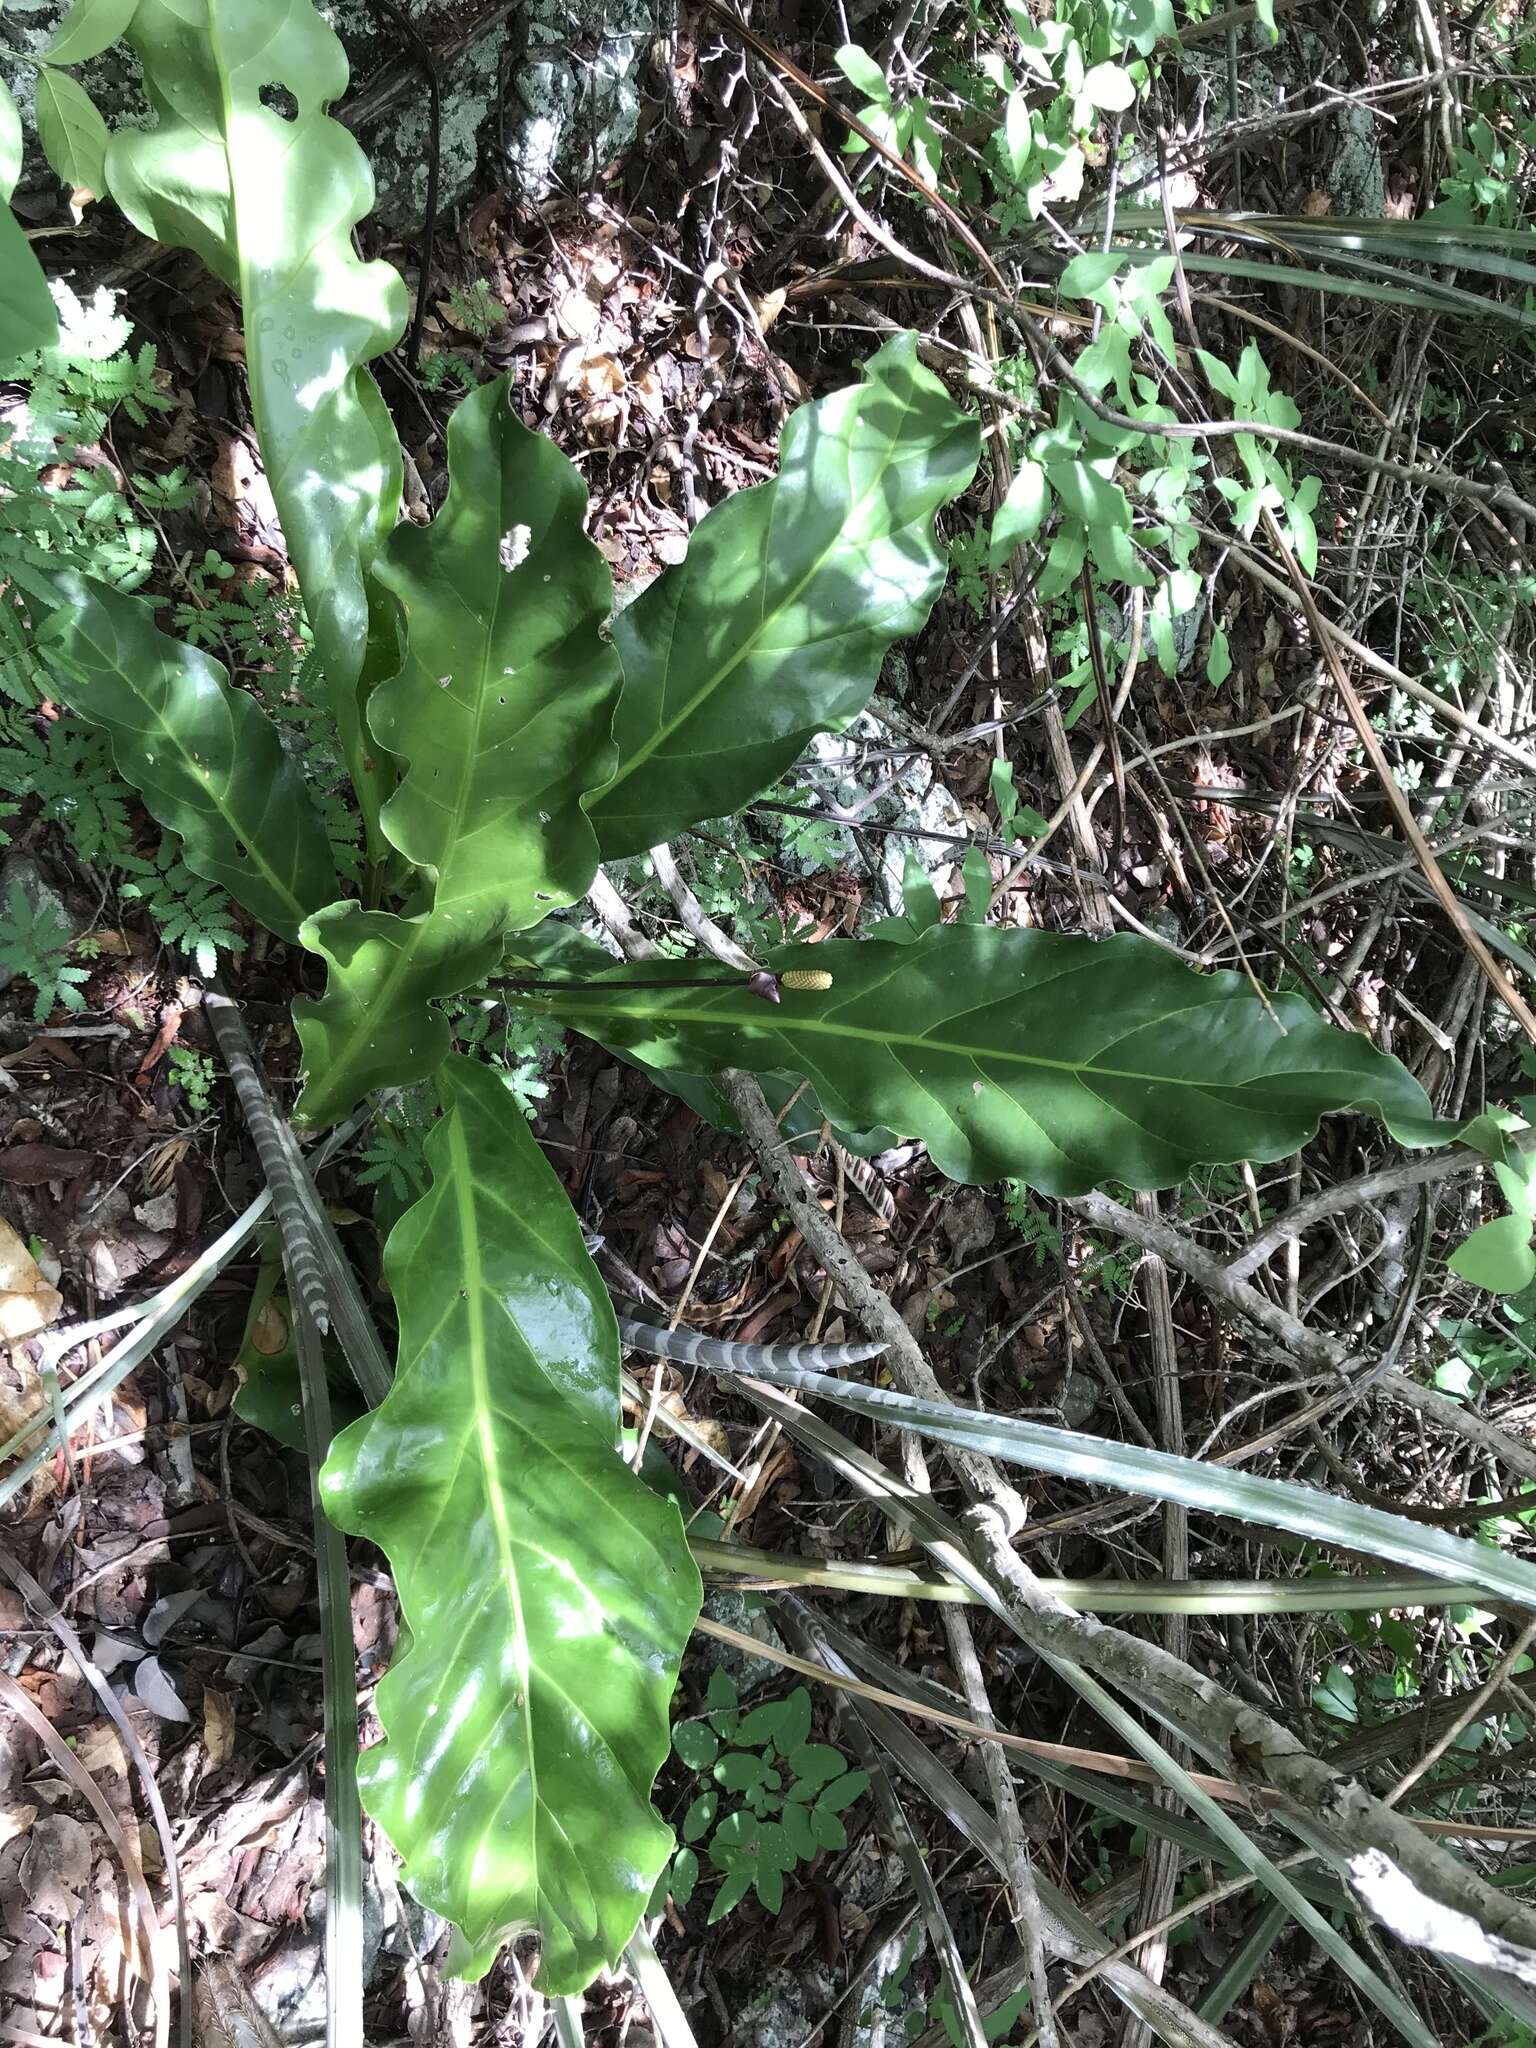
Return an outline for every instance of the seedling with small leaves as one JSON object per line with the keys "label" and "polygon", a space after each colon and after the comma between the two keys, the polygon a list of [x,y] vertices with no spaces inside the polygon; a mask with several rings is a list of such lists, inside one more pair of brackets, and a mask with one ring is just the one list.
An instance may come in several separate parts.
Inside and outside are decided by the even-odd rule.
{"label": "seedling with small leaves", "polygon": [[200,1116],[207,1112],[216,1075],[214,1062],[210,1055],[189,1047],[174,1045],[169,1050],[170,1079],[181,1089],[192,1114]]}
{"label": "seedling with small leaves", "polygon": [[[681,1828],[684,1843],[657,1888],[680,1908],[690,1900],[699,1875],[698,1845],[709,1835],[707,1858],[725,1878],[710,1909],[711,1925],[742,1902],[750,1889],[770,1913],[780,1910],[785,1875],[823,1850],[842,1850],[848,1841],[841,1813],[867,1790],[868,1773],[850,1769],[838,1749],[810,1740],[811,1696],[805,1687],[742,1713],[736,1685],[727,1672],[718,1668],[710,1679],[705,1717],[681,1722],[674,1732],[673,1748],[683,1764],[713,1782],[690,1802]],[[741,1802],[721,1816],[721,1794],[733,1795]]]}

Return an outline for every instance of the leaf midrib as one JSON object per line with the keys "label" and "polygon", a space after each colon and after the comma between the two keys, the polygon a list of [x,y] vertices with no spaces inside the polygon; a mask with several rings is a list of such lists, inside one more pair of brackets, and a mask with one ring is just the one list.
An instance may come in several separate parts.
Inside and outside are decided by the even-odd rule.
{"label": "leaf midrib", "polygon": [[[530,1639],[513,1552],[514,1548],[496,1456],[484,1310],[485,1278],[475,1222],[475,1175],[465,1134],[462,1108],[455,1107],[448,1118],[448,1147],[452,1163],[451,1181],[460,1236],[462,1285],[466,1301],[466,1349],[470,1359],[475,1435],[482,1470],[483,1492],[490,1511],[501,1568],[500,1574],[510,1605],[520,1679],[519,1696],[512,1705],[522,1719],[535,1829],[539,1812],[538,1765],[533,1737]],[[534,1841],[532,1858],[536,1870],[539,1855]]]}
{"label": "leaf midrib", "polygon": [[[1094,1064],[1091,1059],[1072,1061],[998,1047],[983,1047],[896,1031],[836,1023],[829,1020],[808,1018],[791,1025],[778,1023],[768,1028],[771,1035],[782,1037],[791,1047],[802,1037],[838,1038],[887,1046],[906,1046],[948,1054],[977,1063],[993,1060],[1069,1073],[1209,1091],[1212,1086],[1249,1087],[1252,1081],[1217,1084],[1168,1072],[1148,1072]],[[603,1005],[597,1012],[597,1019],[616,1016],[654,1024],[672,1020],[696,1024],[755,1025],[757,1019],[725,1010],[669,1005],[664,1008],[635,1005]],[[549,1000],[551,1010],[577,1021],[593,1014],[590,1006],[563,1002],[558,997]],[[1147,1023],[1166,1024],[1169,1018],[1156,1018]]]}
{"label": "leaf midrib", "polygon": [[[660,717],[652,735],[618,768],[609,783],[592,800],[592,814],[599,817],[608,798],[714,695],[726,678],[747,661],[768,630],[802,594],[842,543],[844,529],[867,503],[895,459],[896,433],[887,444],[887,457],[869,488],[851,501],[835,536],[815,559],[799,582],[785,592],[771,611],[762,611],[754,628],[736,650],[671,718]],[[676,617],[668,641],[667,672],[670,676]],[[777,492],[783,481],[783,470],[765,488]],[[777,511],[777,494],[768,509],[770,530]],[[902,422],[916,409],[910,401],[903,405]],[[867,380],[861,395],[867,397],[876,387]],[[679,568],[686,569],[686,558]]]}
{"label": "leaf midrib", "polygon": [[[263,877],[279,898],[288,905],[295,930],[311,913],[311,907],[304,904],[259,851],[260,834],[254,836],[239,824],[239,814],[213,790],[208,778],[174,726],[167,722],[164,711],[148,704],[132,679],[132,672],[123,661],[90,636],[82,624],[80,633],[109,667],[127,681],[130,697],[145,708],[150,736],[157,732],[208,793],[209,800],[239,842],[247,846],[253,869]],[[235,737],[233,716],[229,716],[232,742]],[[207,878],[223,882],[223,874]],[[189,843],[189,834],[181,833],[184,843]],[[113,725],[125,723],[118,718]],[[196,869],[195,859],[188,862]]]}

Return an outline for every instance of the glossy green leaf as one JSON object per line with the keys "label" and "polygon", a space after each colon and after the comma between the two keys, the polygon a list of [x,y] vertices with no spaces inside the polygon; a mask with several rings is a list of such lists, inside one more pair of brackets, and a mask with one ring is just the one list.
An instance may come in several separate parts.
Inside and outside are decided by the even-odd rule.
{"label": "glossy green leaf", "polygon": [[857,1128],[876,1123],[925,1142],[940,1169],[958,1181],[982,1182],[1015,1175],[1050,1195],[1077,1195],[1110,1178],[1144,1189],[1175,1184],[1199,1163],[1284,1158],[1308,1140],[1323,1113],[1369,1106],[1410,1140],[1431,1134],[1430,1104],[1408,1071],[1357,1035],[1334,1029],[1294,995],[1261,1000],[1238,973],[1197,974],[1149,941],[1127,936],[1106,940],[946,925],[909,944],[839,941],[769,953],[765,965],[831,971],[833,986],[823,994],[787,992],[775,1007],[742,985],[625,991],[624,981],[696,974],[693,963],[611,969],[581,989],[541,999],[557,1017],[650,1063],[696,1072],[728,1066],[805,1074],[829,1117]]}
{"label": "glossy green leaf", "polygon": [[672,1863],[668,1887],[674,1903],[679,1910],[686,1908],[696,1888],[699,1874],[699,1864],[696,1852],[690,1848],[684,1848],[678,1852]]}
{"label": "glossy green leaf", "polygon": [[762,1784],[768,1773],[768,1764],[759,1752],[731,1752],[722,1757],[712,1770],[717,1781],[725,1790],[739,1793],[748,1791]]}
{"label": "glossy green leaf", "polygon": [[738,1690],[729,1672],[721,1664],[711,1672],[706,1694],[706,1703],[711,1710],[709,1717],[711,1725],[724,1740],[732,1739],[740,1718],[738,1710]]}
{"label": "glossy green leaf", "polygon": [[918,360],[914,335],[888,341],[863,367],[862,381],[797,411],[784,430],[777,478],[724,500],[695,529],[685,560],[665,573],[613,623],[625,677],[615,725],[620,760],[612,781],[589,805],[605,858],[642,851],[702,819],[736,810],[785,771],[817,730],[838,730],[864,707],[891,642],[920,630],[945,577],[946,560],[933,535],[936,515],[971,479],[979,454],[978,428]]}
{"label": "glossy green leaf", "polygon": [[869,99],[883,105],[888,105],[890,100],[890,88],[884,73],[878,63],[859,45],[846,44],[834,52],[834,60],[847,79]]}
{"label": "glossy green leaf", "polygon": [[[324,110],[346,90],[347,66],[341,43],[307,0],[139,0],[128,31],[158,125],[114,134],[106,159],[109,189],[136,227],[163,242],[193,250],[242,301],[248,382],[262,455],[313,628],[316,648],[347,758],[370,828],[377,810],[381,776],[367,743],[360,694],[370,642],[378,644],[381,622],[371,618],[365,571],[395,523],[402,473],[398,441],[378,390],[362,366],[398,340],[407,317],[404,285],[389,265],[363,262],[353,250],[352,230],[373,204],[372,176],[357,141]],[[264,103],[277,88],[288,110]]]}
{"label": "glossy green leaf", "polygon": [[333,896],[338,882],[325,831],[301,772],[253,696],[231,686],[212,656],[158,632],[147,602],[71,571],[53,579],[60,603],[39,632],[62,701],[108,734],[118,771],[139,791],[157,823],[181,836],[187,866],[228,891],[269,929],[294,939],[303,920]]}
{"label": "glossy green leaf", "polygon": [[586,491],[572,463],[546,438],[524,428],[514,412],[506,379],[469,394],[448,426],[449,494],[429,527],[400,526],[379,559],[375,574],[400,600],[406,623],[405,665],[371,699],[368,718],[375,737],[404,763],[399,786],[382,813],[384,833],[418,867],[436,877],[431,916],[480,930],[522,928],[584,895],[599,861],[596,834],[581,809],[582,796],[608,779],[616,757],[609,734],[619,683],[618,657],[602,636],[612,605],[612,576],[599,550],[585,536]]}
{"label": "glossy green leaf", "polygon": [[629,1940],[672,1843],[649,1801],[650,1786],[669,1748],[669,1701],[701,1591],[675,1504],[651,1492],[616,1456],[619,1362],[614,1316],[569,1202],[495,1070],[456,1058],[439,1078],[445,1113],[426,1144],[434,1184],[391,1234],[385,1265],[401,1324],[399,1374],[383,1406],[341,1435],[321,1475],[325,1507],[345,1529],[380,1543],[391,1561],[411,1642],[379,1686],[376,1703],[386,1739],[363,1757],[359,1775],[366,1805],[400,1852],[413,1895],[456,1925],[469,1947],[468,1973],[482,1973],[507,1934],[534,1928],[544,1943],[538,1983],[547,1994],[576,1994]]}
{"label": "glossy green leaf", "polygon": [[1451,1255],[1447,1262],[1451,1270],[1474,1285],[1498,1293],[1519,1293],[1536,1279],[1536,1248],[1533,1244],[1531,1219],[1526,1215],[1510,1213],[1477,1227]]}
{"label": "glossy green leaf", "polygon": [[582,530],[586,492],[568,459],[517,420],[504,382],[465,398],[449,426],[451,487],[444,509],[429,528],[400,527],[377,563],[377,578],[397,595],[405,624],[404,665],[369,703],[374,737],[404,762],[402,781],[381,815],[385,834],[434,884],[430,907],[407,919],[341,905],[307,930],[305,942],[328,960],[325,998],[297,1009],[310,1081],[298,1106],[301,1119],[316,1124],[346,1113],[371,1087],[423,1078],[447,1052],[447,1026],[428,1004],[485,978],[500,956],[503,936],[582,896],[596,871],[598,843],[581,807],[584,794],[604,779],[615,755],[608,734],[618,682],[617,658],[601,636],[611,601],[611,573]]}
{"label": "glossy green leaf", "polygon": [[86,90],[67,72],[44,66],[39,71],[35,91],[35,109],[39,142],[52,169],[67,186],[99,196],[105,191],[105,159],[109,135],[105,122]]}
{"label": "glossy green leaf", "polygon": [[127,31],[139,0],[75,0],[43,53],[48,63],[70,65],[82,62],[105,51]]}
{"label": "glossy green leaf", "polygon": [[1219,687],[1230,676],[1233,666],[1228,635],[1224,627],[1216,626],[1212,633],[1206,665],[1207,680],[1215,687]]}
{"label": "glossy green leaf", "polygon": [[854,1802],[868,1788],[869,1776],[865,1770],[848,1771],[830,1782],[818,1797],[817,1808],[822,1811],[841,1811]]}
{"label": "glossy green leaf", "polygon": [[19,177],[23,158],[23,136],[19,111],[8,85],[0,78],[0,196],[8,201]]}
{"label": "glossy green leaf", "polygon": [[817,1788],[840,1776],[846,1768],[845,1760],[839,1751],[826,1744],[806,1743],[790,1751],[786,1764],[800,1787]]}
{"label": "glossy green leaf", "polygon": [[719,1740],[705,1722],[693,1720],[681,1722],[673,1732],[673,1747],[680,1760],[692,1770],[703,1770],[714,1762],[719,1752]]}
{"label": "glossy green leaf", "polygon": [[[0,204],[0,364],[58,343],[57,314],[44,274],[21,226],[8,204]],[[23,148],[20,115],[8,86],[0,79],[0,201],[8,201],[19,175]]]}
{"label": "glossy green leaf", "polygon": [[1043,467],[1037,462],[1027,460],[1021,462],[1003,500],[994,514],[989,537],[989,565],[995,574],[1004,567],[1010,555],[1019,547],[1034,539],[1042,527],[1050,509],[1051,495]]}
{"label": "glossy green leaf", "polygon": [[681,1832],[685,1841],[690,1843],[698,1840],[713,1822],[718,1806],[718,1793],[712,1790],[699,1794],[690,1804],[685,1814]]}
{"label": "glossy green leaf", "polygon": [[410,918],[365,909],[351,901],[331,904],[305,922],[299,937],[327,963],[327,990],[321,999],[296,1001],[293,1010],[304,1059],[305,1084],[295,1108],[295,1122],[318,1127],[342,1117],[375,1087],[405,1085],[429,1077],[449,1053],[449,1025],[432,1001],[484,981],[501,956],[501,940],[421,915]]}
{"label": "glossy green leaf", "polygon": [[1085,76],[1080,90],[1081,96],[1093,108],[1106,111],[1125,111],[1135,103],[1136,87],[1128,72],[1121,65],[1102,63],[1090,68]]}
{"label": "glossy green leaf", "polygon": [[831,1851],[840,1852],[847,1847],[846,1829],[836,1814],[819,1805],[808,1812],[808,1820],[811,1831],[819,1845]]}
{"label": "glossy green leaf", "polygon": [[1060,289],[1063,296],[1092,298],[1124,266],[1127,259],[1123,251],[1083,250],[1066,264],[1060,279]]}

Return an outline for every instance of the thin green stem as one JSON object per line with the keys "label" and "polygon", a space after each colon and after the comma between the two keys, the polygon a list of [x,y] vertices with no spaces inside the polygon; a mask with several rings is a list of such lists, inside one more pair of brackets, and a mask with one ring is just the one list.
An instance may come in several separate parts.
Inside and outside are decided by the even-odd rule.
{"label": "thin green stem", "polygon": [[[1105,1613],[1265,1614],[1360,1611],[1484,1604],[1487,1592],[1478,1586],[1418,1575],[1363,1576],[1327,1573],[1303,1580],[1217,1579],[1194,1581],[1041,1578],[1040,1584],[1074,1612]],[[744,1545],[690,1537],[690,1550],[702,1571],[746,1577],[769,1584],[857,1592],[884,1597],[973,1603],[978,1595],[954,1579],[880,1563],[849,1561],[828,1564]]]}

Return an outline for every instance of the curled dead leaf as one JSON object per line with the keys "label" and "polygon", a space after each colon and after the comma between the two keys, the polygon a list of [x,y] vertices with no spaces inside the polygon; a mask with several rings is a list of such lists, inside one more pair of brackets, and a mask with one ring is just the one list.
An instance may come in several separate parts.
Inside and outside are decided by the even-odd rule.
{"label": "curled dead leaf", "polygon": [[49,1326],[61,1313],[63,1298],[57,1289],[49,1285],[23,1239],[10,1224],[0,1217],[0,1341],[15,1344]]}
{"label": "curled dead leaf", "polygon": [[118,1731],[109,1721],[104,1719],[91,1724],[74,1741],[75,1755],[84,1768],[93,1776],[108,1772],[121,1781],[129,1776],[130,1762]]}
{"label": "curled dead leaf", "polygon": [[227,1762],[234,1751],[236,1730],[233,1706],[229,1696],[212,1688],[205,1688],[203,1698],[203,1740],[210,1768],[217,1768]]}

